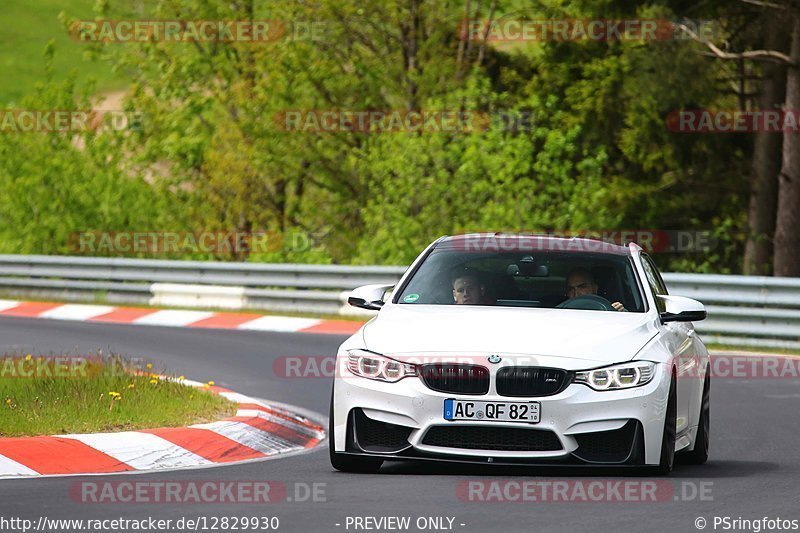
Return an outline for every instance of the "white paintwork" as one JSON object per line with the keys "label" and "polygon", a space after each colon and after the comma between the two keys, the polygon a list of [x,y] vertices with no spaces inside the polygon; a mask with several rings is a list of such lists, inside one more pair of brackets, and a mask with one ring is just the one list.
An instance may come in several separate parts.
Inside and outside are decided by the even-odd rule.
{"label": "white paintwork", "polygon": [[142,470],[196,466],[212,464],[212,462],[153,434],[136,432],[123,432],[117,433],[82,434],[78,435],[63,435],[62,437],[77,440],[114,458],[138,470]]}
{"label": "white paintwork", "polygon": [[279,453],[293,449],[297,449],[298,445],[281,438],[276,435],[258,429],[243,422],[233,421],[220,421],[211,423],[194,425],[189,427],[195,428],[206,429],[228,438],[238,443],[251,448],[268,455]]}
{"label": "white paintwork", "polygon": [[37,476],[41,474],[16,461],[0,454],[0,478],[12,477]]}
{"label": "white paintwork", "polygon": [[658,297],[665,303],[667,313],[678,314],[682,312],[696,312],[705,311],[704,305],[698,301],[691,298],[671,295],[666,295]]}
{"label": "white paintwork", "polygon": [[238,409],[236,413],[236,417],[257,417],[262,411],[255,409]]}
{"label": "white paintwork", "polygon": [[365,342],[370,350],[387,355],[420,352],[497,352],[536,355],[550,355],[595,361],[599,364],[619,362],[631,359],[643,345],[658,333],[653,318],[645,313],[625,313],[578,310],[467,306],[386,304],[377,317],[363,328]]}
{"label": "white paintwork", "polygon": [[133,321],[134,324],[145,325],[170,326],[184,326],[214,316],[214,313],[210,312],[182,310],[160,310],[139,318]]}
{"label": "white paintwork", "polygon": [[285,332],[295,332],[319,324],[321,321],[317,319],[311,319],[295,317],[271,316],[264,316],[239,325],[236,329],[272,331]]}
{"label": "white paintwork", "polygon": [[44,318],[66,320],[86,320],[112,312],[115,308],[110,306],[73,304],[65,304],[40,314],[39,317]]}
{"label": "white paintwork", "polygon": [[20,303],[19,301],[5,300],[0,300],[0,312],[3,311],[17,307]]}
{"label": "white paintwork", "polygon": [[207,383],[200,382],[193,380],[186,379],[182,380],[173,379],[174,381],[178,381],[184,385],[199,388],[203,388],[207,386]]}

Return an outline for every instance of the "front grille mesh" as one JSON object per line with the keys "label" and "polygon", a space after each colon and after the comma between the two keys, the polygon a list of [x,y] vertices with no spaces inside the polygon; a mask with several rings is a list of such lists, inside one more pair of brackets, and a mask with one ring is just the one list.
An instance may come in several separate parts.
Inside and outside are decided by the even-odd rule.
{"label": "front grille mesh", "polygon": [[456,364],[428,364],[421,367],[420,376],[427,387],[435,391],[456,394],[479,395],[488,393],[490,378],[488,368],[478,365]]}
{"label": "front grille mesh", "polygon": [[434,426],[426,433],[422,443],[426,445],[441,447],[480,450],[517,451],[557,451],[563,449],[556,435],[552,431],[521,428],[473,426]]}
{"label": "front grille mesh", "polygon": [[498,371],[496,377],[496,387],[499,395],[511,397],[537,397],[554,395],[564,390],[570,381],[570,374],[564,370],[540,367],[505,367]]}

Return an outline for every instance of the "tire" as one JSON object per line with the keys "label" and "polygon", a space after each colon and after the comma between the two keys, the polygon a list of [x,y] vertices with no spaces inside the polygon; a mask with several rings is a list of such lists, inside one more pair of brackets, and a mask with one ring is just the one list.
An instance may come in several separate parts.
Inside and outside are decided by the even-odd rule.
{"label": "tire", "polygon": [[335,452],[334,435],[333,391],[332,390],[329,417],[329,429],[328,433],[329,443],[329,454],[332,467],[337,470],[350,473],[377,473],[384,460],[375,458],[349,455]]}
{"label": "tire", "polygon": [[653,473],[659,476],[667,476],[672,472],[675,458],[676,431],[677,413],[677,387],[676,378],[673,372],[671,380],[663,433],[659,465],[653,468]]}
{"label": "tire", "polygon": [[693,450],[684,454],[681,459],[687,464],[700,465],[707,462],[709,455],[710,431],[710,377],[707,373],[704,383],[702,395],[700,416],[698,423],[698,427]]}

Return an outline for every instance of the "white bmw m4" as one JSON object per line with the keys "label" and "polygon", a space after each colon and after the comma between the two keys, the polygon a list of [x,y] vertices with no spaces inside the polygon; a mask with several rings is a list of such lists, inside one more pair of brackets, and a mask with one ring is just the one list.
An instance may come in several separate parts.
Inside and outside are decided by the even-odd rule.
{"label": "white bmw m4", "polygon": [[472,234],[438,239],[424,250],[394,287],[371,285],[354,290],[348,303],[380,312],[339,347],[330,411],[330,457],[333,468],[351,472],[375,472],[386,460],[424,460],[526,465],[605,465],[642,467],[658,474],[669,474],[678,453],[689,463],[700,464],[707,460],[709,443],[709,356],[691,323],[706,318],[705,306],[694,300],[669,294],[655,265],[636,243],[622,246],[586,239],[565,239],[532,235]]}

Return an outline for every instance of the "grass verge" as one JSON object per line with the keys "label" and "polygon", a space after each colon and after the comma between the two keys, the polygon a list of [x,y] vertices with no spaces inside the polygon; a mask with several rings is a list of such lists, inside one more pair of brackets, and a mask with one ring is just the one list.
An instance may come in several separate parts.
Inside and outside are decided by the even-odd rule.
{"label": "grass verge", "polygon": [[[19,103],[23,96],[31,92],[36,83],[44,79],[44,51],[49,41],[54,40],[56,50],[53,67],[55,78],[62,81],[70,71],[77,71],[79,84],[91,78],[97,82],[97,90],[102,92],[123,88],[127,85],[124,74],[112,72],[111,64],[101,61],[91,61],[84,58],[88,46],[70,37],[58,15],[63,11],[68,17],[91,20],[95,18],[94,5],[96,0],[37,0],[31,1],[3,3],[4,28],[0,38],[0,106],[13,102]],[[133,0],[129,2],[115,2],[109,18],[115,19],[147,19],[153,8],[154,0]]]}
{"label": "grass verge", "polygon": [[117,356],[42,356],[21,355],[0,357],[0,437],[106,432],[162,427],[175,427],[211,421],[236,414],[235,404],[210,391],[176,382],[156,378],[151,365],[141,370],[131,360]]}

